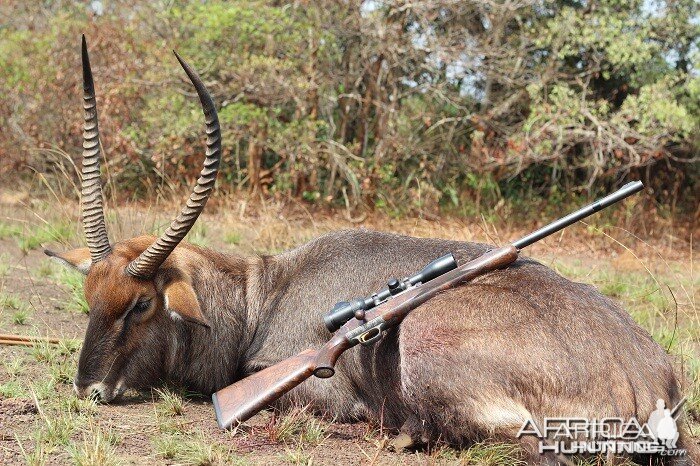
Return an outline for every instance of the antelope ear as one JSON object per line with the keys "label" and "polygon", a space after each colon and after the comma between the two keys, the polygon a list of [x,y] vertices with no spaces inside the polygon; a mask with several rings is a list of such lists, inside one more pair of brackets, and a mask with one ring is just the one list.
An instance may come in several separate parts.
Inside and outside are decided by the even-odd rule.
{"label": "antelope ear", "polygon": [[202,313],[196,294],[190,283],[183,279],[176,279],[167,284],[163,291],[165,306],[171,317],[176,320],[180,319],[209,328],[210,324],[206,318]]}
{"label": "antelope ear", "polygon": [[79,271],[85,275],[88,273],[92,264],[90,253],[88,247],[79,248],[62,253],[58,253],[48,250],[44,250],[44,253],[51,258],[51,259],[64,265]]}

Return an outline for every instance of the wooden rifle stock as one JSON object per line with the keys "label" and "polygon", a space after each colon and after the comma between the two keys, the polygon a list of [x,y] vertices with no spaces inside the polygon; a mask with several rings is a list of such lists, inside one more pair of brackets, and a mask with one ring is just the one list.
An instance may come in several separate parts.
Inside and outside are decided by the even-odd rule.
{"label": "wooden rifle stock", "polygon": [[267,408],[278,399],[304,381],[311,377],[318,366],[330,367],[332,372],[327,377],[333,376],[332,368],[340,355],[351,346],[347,339],[340,335],[336,335],[318,350],[309,349],[253,374],[237,382],[214,393],[212,397],[218,424],[223,430],[237,423],[244,422],[260,411]]}
{"label": "wooden rifle stock", "polygon": [[233,423],[244,422],[255,414],[269,406],[283,395],[313,375],[316,359],[319,353],[317,350],[309,349],[249,376],[213,394],[212,398],[218,423],[221,428],[229,428]]}

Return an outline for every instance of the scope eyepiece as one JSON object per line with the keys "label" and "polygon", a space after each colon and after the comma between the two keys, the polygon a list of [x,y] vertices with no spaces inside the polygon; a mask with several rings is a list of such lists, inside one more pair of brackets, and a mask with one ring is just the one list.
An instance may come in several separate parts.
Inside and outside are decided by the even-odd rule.
{"label": "scope eyepiece", "polygon": [[323,317],[324,323],[327,328],[330,332],[334,332],[337,330],[349,320],[355,316],[355,312],[359,310],[367,310],[365,300],[361,299],[357,299],[349,302],[345,301],[336,303],[332,310]]}

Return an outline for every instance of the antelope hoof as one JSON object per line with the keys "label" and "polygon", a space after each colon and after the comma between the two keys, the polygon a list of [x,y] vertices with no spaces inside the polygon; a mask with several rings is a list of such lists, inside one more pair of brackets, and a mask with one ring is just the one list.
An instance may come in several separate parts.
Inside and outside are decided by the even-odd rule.
{"label": "antelope hoof", "polygon": [[405,449],[409,449],[415,445],[413,438],[408,434],[402,432],[397,436],[390,440],[389,441],[387,447],[388,450],[394,452],[400,452]]}

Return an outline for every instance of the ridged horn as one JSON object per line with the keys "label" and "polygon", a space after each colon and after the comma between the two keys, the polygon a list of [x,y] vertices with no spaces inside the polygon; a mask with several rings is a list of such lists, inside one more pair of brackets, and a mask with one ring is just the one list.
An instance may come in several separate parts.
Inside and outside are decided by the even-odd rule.
{"label": "ridged horn", "polygon": [[102,190],[100,176],[100,148],[98,122],[94,85],[85,36],[82,35],[82,53],[84,125],[83,130],[83,157],[81,175],[81,195],[82,223],[93,264],[102,260],[111,252],[111,250],[104,218]]}
{"label": "ridged horn", "polygon": [[158,268],[189,231],[204,208],[214,186],[220,163],[221,155],[221,141],[219,121],[213,101],[199,75],[174,51],[177,59],[197,91],[205,117],[207,138],[204,165],[196,184],[185,206],[177,217],[163,234],[138,257],[127,266],[126,273],[139,278],[149,278],[153,276]]}

